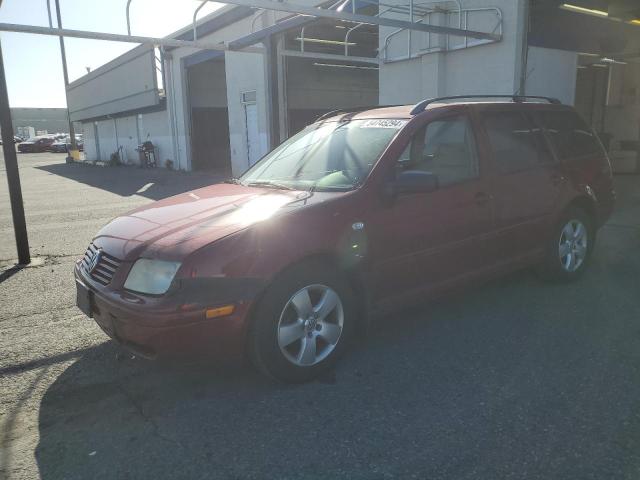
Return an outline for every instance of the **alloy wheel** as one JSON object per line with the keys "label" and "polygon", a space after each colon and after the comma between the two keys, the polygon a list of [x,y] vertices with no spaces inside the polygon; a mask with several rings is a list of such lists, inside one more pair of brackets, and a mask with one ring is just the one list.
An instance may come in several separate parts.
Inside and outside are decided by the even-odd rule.
{"label": "alloy wheel", "polygon": [[338,294],[332,289],[325,285],[315,284],[304,287],[292,295],[286,304],[280,316],[277,329],[277,339],[280,350],[287,360],[297,366],[307,367],[317,364],[326,358],[336,347],[342,334],[344,322],[344,311],[342,302]]}
{"label": "alloy wheel", "polygon": [[564,270],[570,273],[576,272],[581,267],[585,260],[588,252],[588,232],[586,227],[580,220],[572,219],[562,229],[559,241],[559,259]]}

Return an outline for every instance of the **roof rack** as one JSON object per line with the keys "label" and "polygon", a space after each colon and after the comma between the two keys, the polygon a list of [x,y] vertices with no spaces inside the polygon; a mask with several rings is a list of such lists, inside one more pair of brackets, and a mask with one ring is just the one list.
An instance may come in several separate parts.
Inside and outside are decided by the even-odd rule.
{"label": "roof rack", "polygon": [[316,118],[316,122],[335,116],[339,114],[344,114],[357,113],[368,110],[397,106],[399,105],[374,105],[372,106],[363,106],[343,109],[339,109],[333,110],[323,114]]}
{"label": "roof rack", "polygon": [[451,96],[437,97],[421,101],[414,106],[410,113],[412,115],[416,115],[424,111],[430,104],[447,100],[470,99],[498,98],[509,99],[515,103],[522,103],[529,99],[540,100],[544,100],[551,104],[561,104],[561,101],[555,98],[542,96],[514,95],[459,95],[457,96]]}

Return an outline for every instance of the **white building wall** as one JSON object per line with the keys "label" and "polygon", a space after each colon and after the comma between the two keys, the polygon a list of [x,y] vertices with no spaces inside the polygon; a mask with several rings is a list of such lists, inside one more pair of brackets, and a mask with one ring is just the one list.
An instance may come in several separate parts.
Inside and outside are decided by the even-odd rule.
{"label": "white building wall", "polygon": [[[142,142],[149,140],[157,147],[157,165],[164,168],[166,159],[173,159],[172,150],[172,142],[169,130],[166,110],[155,112],[108,119],[95,122],[83,122],[85,156],[88,161],[109,161],[111,154],[117,151],[119,146],[123,147],[121,162],[128,164],[139,165],[139,156],[135,149]],[[94,133],[94,123],[97,123],[99,139],[99,152]],[[141,127],[138,132],[138,123]]]}
{"label": "white building wall", "polygon": [[136,116],[129,116],[125,117],[116,118],[117,131],[118,135],[118,145],[123,148],[122,152],[121,161],[126,164],[138,164],[137,152],[135,150],[137,143]]}
{"label": "white building wall", "polygon": [[92,161],[98,159],[97,146],[95,136],[94,122],[82,122],[83,130],[84,153],[86,159]]}
{"label": "white building wall", "polygon": [[117,150],[116,131],[114,121],[113,119],[108,119],[104,120],[97,121],[99,140],[99,152],[100,156],[95,160],[104,161],[109,161],[111,154]]}
{"label": "white building wall", "polygon": [[[177,164],[174,160],[172,145],[172,139],[169,127],[167,112],[168,111],[164,110],[155,112],[142,114],[139,118],[141,138],[142,142],[149,140],[156,146],[156,159],[158,166],[165,167],[167,159],[173,161],[173,168],[177,168]],[[135,125],[135,120],[131,125]],[[137,137],[133,136],[134,140]]]}
{"label": "white building wall", "polygon": [[578,57],[576,52],[536,47],[529,47],[527,66],[526,95],[533,95],[549,96],[557,98],[566,104],[573,105],[575,100]]}
{"label": "white building wall", "polygon": [[[380,70],[380,104],[413,103],[425,98],[437,96],[472,94],[513,94],[519,89],[524,25],[524,10],[525,0],[468,0],[462,2],[462,8],[497,7],[501,10],[503,18],[503,38],[500,42],[458,50],[436,53],[430,53],[408,60],[382,64]],[[497,18],[493,12],[470,13],[469,30],[491,31]],[[402,53],[406,54],[407,33],[396,36],[389,46],[389,52],[395,57]],[[412,33],[412,55],[419,54],[419,50],[428,46],[428,34]],[[431,47],[444,47],[446,39],[441,35],[431,35]],[[384,49],[385,37],[395,29],[380,27],[380,48]],[[463,39],[450,37],[450,46],[460,45]],[[449,26],[458,27],[457,17],[453,16],[449,22]],[[442,24],[445,16],[440,16],[437,20]],[[446,2],[449,8],[452,2]]]}

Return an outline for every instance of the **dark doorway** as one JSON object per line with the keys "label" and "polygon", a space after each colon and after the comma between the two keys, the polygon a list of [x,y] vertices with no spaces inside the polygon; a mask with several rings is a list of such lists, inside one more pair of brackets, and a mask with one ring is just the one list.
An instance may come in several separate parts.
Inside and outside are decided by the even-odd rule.
{"label": "dark doorway", "polygon": [[231,170],[229,133],[229,123],[227,103],[225,61],[223,57],[209,60],[188,67],[189,101],[191,117],[191,156],[192,170],[214,170],[218,173],[225,174],[230,174]]}
{"label": "dark doorway", "polygon": [[597,132],[604,132],[605,114],[609,74],[609,66],[597,64],[597,65],[580,66],[577,73],[577,77],[575,101],[575,107],[582,116]]}
{"label": "dark doorway", "polygon": [[192,166],[194,170],[230,170],[230,154],[228,112],[227,108],[203,107],[193,107],[191,112],[192,124]]}

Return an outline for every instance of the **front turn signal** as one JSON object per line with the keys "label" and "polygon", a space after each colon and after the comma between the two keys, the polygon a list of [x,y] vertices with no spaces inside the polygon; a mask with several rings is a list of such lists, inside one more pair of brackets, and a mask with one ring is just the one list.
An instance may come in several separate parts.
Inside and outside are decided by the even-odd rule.
{"label": "front turn signal", "polygon": [[231,315],[235,309],[235,305],[231,304],[232,305],[227,305],[219,307],[206,310],[205,314],[207,319],[211,319]]}

